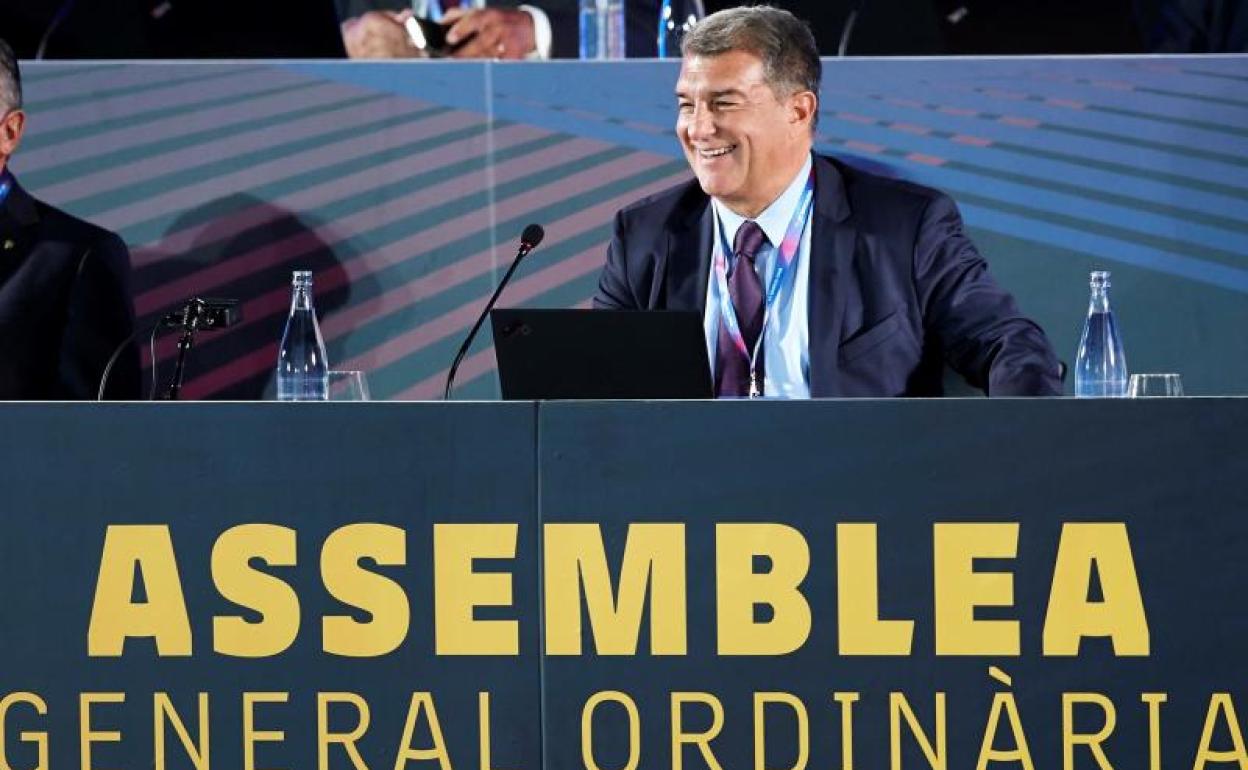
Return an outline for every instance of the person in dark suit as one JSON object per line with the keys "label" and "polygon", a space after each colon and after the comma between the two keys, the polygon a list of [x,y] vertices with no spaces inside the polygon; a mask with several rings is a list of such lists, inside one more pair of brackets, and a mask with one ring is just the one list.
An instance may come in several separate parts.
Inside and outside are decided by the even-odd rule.
{"label": "person in dark suit", "polygon": [[696,179],[620,210],[593,305],[598,308],[701,311],[718,396],[869,397],[940,395],[945,361],[988,395],[1055,395],[1061,392],[1058,360],[1040,327],[1022,315],[1011,295],[996,284],[964,228],[954,201],[932,189],[870,175],[812,153],[821,69],[810,29],[786,10],[760,6],[729,9],[707,16],[686,38],[677,89],[677,134]]}
{"label": "person in dark suit", "polygon": [[[116,235],[72,217],[31,197],[18,183],[7,164],[21,140],[25,119],[22,109],[20,74],[11,48],[0,39],[0,399],[95,399],[108,358],[131,336],[134,317],[129,285],[130,264],[127,247]],[[138,398],[140,386],[138,349],[131,343],[124,348],[115,365],[106,395],[115,398]]]}

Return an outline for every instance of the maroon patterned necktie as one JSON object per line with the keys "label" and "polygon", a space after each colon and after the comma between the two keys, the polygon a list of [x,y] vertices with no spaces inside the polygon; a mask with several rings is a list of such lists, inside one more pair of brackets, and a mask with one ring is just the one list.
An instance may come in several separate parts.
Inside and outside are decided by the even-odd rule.
{"label": "maroon patterned necktie", "polygon": [[[748,349],[752,352],[762,332],[765,311],[763,287],[755,266],[756,256],[768,242],[767,236],[756,222],[746,220],[739,228],[734,239],[734,255],[727,281],[729,293],[741,333]],[[715,381],[716,397],[743,397],[749,395],[750,361],[737,349],[721,318],[718,330]],[[763,389],[764,356],[760,348],[756,364],[760,395]]]}

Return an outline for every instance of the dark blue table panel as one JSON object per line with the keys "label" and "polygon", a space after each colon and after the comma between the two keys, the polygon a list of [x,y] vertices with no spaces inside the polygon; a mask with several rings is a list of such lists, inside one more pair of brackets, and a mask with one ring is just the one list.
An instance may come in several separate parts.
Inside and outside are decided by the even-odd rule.
{"label": "dark blue table panel", "polygon": [[[195,694],[209,693],[212,767],[243,767],[243,692],[287,692],[288,702],[255,706],[255,730],[285,731],[285,743],[257,743],[256,767],[317,768],[317,693],[354,692],[367,702],[372,719],[357,747],[369,767],[394,767],[413,693],[430,692],[446,748],[455,767],[478,767],[479,692],[491,693],[493,763],[498,767],[540,767],[540,725],[536,718],[514,718],[539,711],[538,622],[537,571],[533,405],[326,404],[168,405],[5,405],[0,411],[0,695],[32,690],[48,703],[46,718],[22,704],[10,708],[6,729],[13,767],[34,767],[33,753],[16,741],[20,730],[47,730],[53,767],[75,767],[79,753],[79,692],[125,692],[125,703],[92,706],[92,729],[122,731],[121,743],[95,743],[91,758],[96,768],[153,766],[153,693],[167,692],[193,738],[199,735]],[[151,639],[128,639],[122,657],[88,657],[87,635],[106,526],[156,524],[168,527],[193,634],[190,657],[158,657]],[[433,523],[506,523],[517,527],[516,557],[508,563],[515,606],[476,610],[479,617],[519,621],[519,656],[435,656]],[[267,523],[296,530],[297,565],[260,568],[286,582],[299,595],[300,625],[295,643],[281,653],[252,660],[214,653],[213,616],[259,617],[224,600],[213,586],[211,563],[214,544],[223,531],[243,523]],[[321,545],[338,527],[367,522],[389,525],[405,531],[406,565],[362,565],[401,586],[410,607],[410,625],[403,645],[385,656],[352,658],[322,652],[322,616],[347,614],[364,623],[371,617],[332,598],[321,582]],[[359,718],[351,705],[329,710],[331,730],[349,732]],[[419,716],[411,743],[416,748],[433,746],[427,707]],[[191,767],[173,731],[167,731],[169,768]],[[343,747],[329,748],[330,767],[352,767]]]}
{"label": "dark blue table panel", "polygon": [[[949,768],[976,768],[995,693],[1013,693],[1035,768],[1062,768],[1062,693],[1103,693],[1115,705],[1117,725],[1103,747],[1114,767],[1148,768],[1148,709],[1140,693],[1167,693],[1161,709],[1161,748],[1166,767],[1192,767],[1212,693],[1244,694],[1241,655],[1248,622],[1244,609],[1248,456],[1243,447],[1248,401],[1192,399],[1148,402],[1002,401],[655,404],[551,404],[539,410],[542,523],[599,523],[607,559],[618,582],[630,524],[683,523],[688,600],[686,656],[651,654],[652,607],[645,616],[635,656],[598,655],[588,621],[584,626],[584,655],[545,658],[547,768],[581,768],[580,715],[594,692],[610,690],[628,693],[641,715],[641,767],[671,767],[670,712],[673,692],[708,692],[722,702],[724,725],[710,746],[725,768],[747,768],[755,747],[754,692],[783,692],[800,698],[809,717],[809,768],[842,767],[842,709],[835,692],[859,693],[853,708],[854,767],[889,768],[890,724],[899,722],[904,767],[929,767],[902,717],[890,717],[890,694],[901,692],[934,742],[937,692],[945,694]],[[727,656],[717,630],[717,526],[764,522],[793,528],[808,547],[810,566],[800,586],[812,615],[809,637],[791,654]],[[1044,626],[1063,523],[1124,522],[1150,633],[1148,656],[1116,656],[1106,638],[1085,638],[1077,658],[1042,655]],[[1016,523],[1016,558],[976,559],[974,570],[1012,574],[1012,606],[977,608],[977,620],[1017,620],[1020,655],[936,655],[935,527],[936,523]],[[882,618],[914,620],[912,648],[908,656],[850,656],[838,652],[838,524],[876,524],[879,604]],[[766,706],[768,768],[791,768],[798,760],[796,723],[791,706]],[[618,705],[596,710],[595,744],[602,767],[622,767],[628,755],[625,710]],[[1098,706],[1073,706],[1076,731],[1096,733],[1104,719]],[[685,730],[710,729],[711,706],[684,706]],[[791,548],[775,561],[755,556],[754,572],[784,571],[795,557]],[[1233,748],[1223,714],[1211,742],[1215,751]],[[994,747],[1007,750],[1015,745],[1002,710]],[[706,767],[695,745],[683,747],[684,767]],[[1077,769],[1097,767],[1088,747],[1074,751]],[[1086,598],[1101,601],[1104,582],[1098,569]],[[759,604],[752,619],[773,620],[777,611]],[[756,543],[763,552],[778,543],[775,529]],[[989,676],[989,665],[1004,671],[1012,687]],[[975,537],[978,554],[993,552],[987,539]]]}
{"label": "dark blue table panel", "polygon": [[[1072,726],[1063,729],[1064,697],[1112,703],[1116,725],[1100,746],[1114,767],[1149,768],[1150,708],[1141,695],[1165,693],[1157,711],[1163,767],[1193,766],[1202,744],[1215,753],[1234,750],[1231,721],[1216,693],[1243,707],[1244,572],[1248,399],[1101,402],[1067,400],[756,403],[5,405],[0,412],[0,699],[10,702],[2,732],[13,767],[35,767],[35,747],[21,733],[47,732],[53,768],[80,755],[82,693],[124,692],[126,701],[91,705],[91,730],[122,732],[121,742],[92,744],[94,767],[151,766],[155,693],[165,693],[195,741],[197,694],[208,693],[213,766],[243,767],[243,693],[287,693],[285,702],[256,705],[255,731],[285,731],[284,741],[256,744],[257,767],[318,767],[318,694],[355,693],[369,706],[370,723],[357,748],[368,767],[393,767],[405,742],[417,750],[433,747],[429,702],[452,767],[480,768],[479,692],[490,693],[490,768],[582,768],[587,750],[603,770],[627,767],[630,741],[625,702],[636,706],[639,769],[672,767],[672,703],[677,699],[685,733],[709,732],[716,702],[724,723],[707,748],[727,770],[754,767],[760,710],[767,768],[842,767],[844,704],[852,699],[854,767],[888,767],[895,724],[903,767],[928,767],[909,717],[937,748],[937,703],[944,702],[947,767],[976,767],[992,713],[998,728],[985,745],[1002,753],[1016,746],[1003,696],[1010,695],[1035,768],[1063,767],[1064,733],[1096,734],[1105,716],[1095,701],[1071,705]],[[167,525],[191,629],[191,656],[160,656],[151,638],[129,638],[120,657],[88,655],[88,632],[108,526]],[[248,660],[214,653],[213,616],[261,617],[228,601],[212,576],[212,551],[230,527],[259,522],[295,530],[296,565],[252,567],[281,579],[299,596],[300,626],[292,646],[277,654]],[[411,608],[403,645],[385,655],[352,659],[322,651],[322,617],[374,618],[333,598],[322,582],[321,547],[334,530],[362,522],[402,529],[406,564],[359,564],[401,588]],[[1117,655],[1109,638],[1084,638],[1076,656],[1045,652],[1046,615],[1058,572],[1076,600],[1124,608],[1137,587],[1147,627],[1147,654]],[[860,606],[873,584],[882,619],[914,622],[907,655],[850,654],[841,632],[841,589]],[[475,622],[516,622],[518,654],[437,654],[438,614],[470,599]],[[978,630],[948,637],[975,654],[938,653],[937,611],[984,589],[1005,604],[968,610],[976,621],[1017,622],[1017,652]],[[809,629],[773,654],[741,654],[744,632],[718,633],[723,612],[736,607],[738,626],[759,625],[758,640],[775,642],[773,619],[791,629],[799,606],[809,607]],[[474,571],[446,572],[439,606],[433,575],[454,562],[446,540],[435,549],[435,526],[458,525]],[[737,601],[770,572],[793,572],[797,590],[770,591],[790,604]],[[1096,570],[1076,558],[1059,571],[1059,550],[1072,555],[1080,525],[1098,525]],[[985,586],[948,582],[959,542]],[[129,602],[162,601],[171,586],[139,574]],[[338,703],[330,710],[327,730],[348,733],[358,722],[353,705]],[[165,729],[169,768],[192,767],[172,728]],[[461,635],[459,645],[500,639],[497,624]],[[651,570],[638,558],[649,525],[649,547],[667,558]],[[329,768],[355,767],[343,745],[326,750]],[[680,751],[686,769],[708,766],[689,740]],[[1125,531],[1133,577],[1122,580],[1123,551],[1109,547]],[[1073,748],[1074,769],[1097,767],[1091,748]],[[612,651],[602,651],[610,613],[619,610]],[[43,716],[14,693],[35,692],[48,708]],[[431,694],[408,732],[413,694]],[[863,533],[875,533],[878,570],[865,570],[871,548]],[[1122,654],[1142,642],[1125,621]],[[596,696],[599,704],[582,739],[587,703]],[[727,590],[716,589],[719,573],[737,575]],[[799,736],[796,708],[806,714],[806,739]],[[437,767],[437,760],[413,758],[408,767]],[[740,533],[735,561],[725,538]],[[883,645],[878,631],[857,643]]]}

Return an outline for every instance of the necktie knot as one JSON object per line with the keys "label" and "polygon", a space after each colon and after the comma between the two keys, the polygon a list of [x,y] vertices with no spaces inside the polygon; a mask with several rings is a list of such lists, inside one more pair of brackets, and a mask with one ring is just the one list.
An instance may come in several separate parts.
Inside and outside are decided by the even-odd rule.
{"label": "necktie knot", "polygon": [[752,265],[756,257],[768,240],[766,235],[760,226],[754,221],[746,220],[739,228],[735,236],[733,247],[735,255],[746,258]]}

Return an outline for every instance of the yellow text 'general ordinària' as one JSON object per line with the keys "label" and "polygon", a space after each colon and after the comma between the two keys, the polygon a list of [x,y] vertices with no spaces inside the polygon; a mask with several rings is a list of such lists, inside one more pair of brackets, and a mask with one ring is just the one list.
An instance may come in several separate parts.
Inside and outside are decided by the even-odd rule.
{"label": "yellow text 'general ordin\u00e0ria'", "polygon": [[[684,523],[635,523],[629,526],[618,578],[613,582],[600,525],[593,523],[546,523],[541,530],[545,655],[637,655],[648,604],[650,655],[685,656],[688,644],[686,544]],[[800,530],[780,523],[717,523],[714,568],[718,655],[786,655],[802,648],[812,631],[812,604],[802,587],[811,565],[811,546]],[[1148,656],[1150,631],[1125,523],[1064,523],[1054,558],[1040,645],[1044,656],[1076,656],[1083,638],[1108,638],[1117,656]],[[88,631],[88,653],[94,657],[122,656],[127,638],[152,638],[159,656],[192,656],[192,631],[171,531],[167,525],[112,525],[105,534]],[[1019,523],[949,523],[932,524],[934,653],[939,656],[1019,656],[1021,623],[1012,619],[977,619],[976,608],[1014,606],[1014,574],[998,565],[1018,556]],[[297,530],[273,524],[255,523],[231,527],[218,535],[211,552],[211,580],[223,598],[251,613],[212,617],[212,651],[225,657],[258,658],[280,655],[294,643],[301,630],[301,597],[279,572],[297,564]],[[350,657],[380,657],[398,649],[408,636],[413,612],[402,584],[365,566],[400,567],[408,563],[406,531],[381,523],[353,523],[332,531],[320,547],[320,577],[329,596],[366,614],[320,617],[321,647],[326,654]],[[519,655],[520,620],[475,618],[475,608],[512,606],[514,575],[508,571],[477,571],[475,561],[515,559],[520,529],[516,523],[446,523],[433,525],[433,616],[436,655]],[[905,656],[913,654],[915,619],[882,616],[876,524],[837,523],[835,544],[838,653],[845,656]],[[589,618],[590,634],[583,633],[582,616]],[[992,571],[975,562],[994,559]],[[134,598],[141,579],[142,601]]]}

